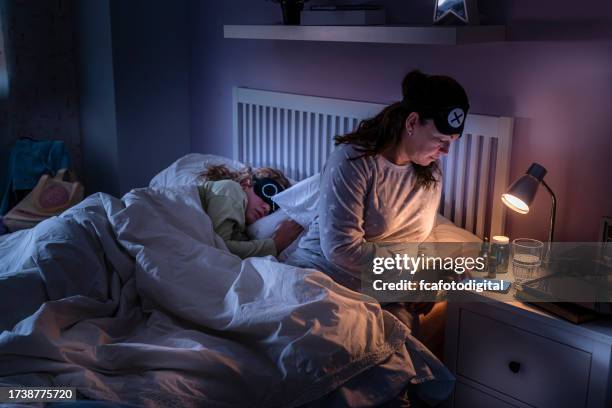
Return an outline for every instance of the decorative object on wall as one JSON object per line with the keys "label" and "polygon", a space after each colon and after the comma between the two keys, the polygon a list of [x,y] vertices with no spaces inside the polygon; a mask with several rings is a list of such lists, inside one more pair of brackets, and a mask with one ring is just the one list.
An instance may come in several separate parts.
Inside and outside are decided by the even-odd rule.
{"label": "decorative object on wall", "polygon": [[554,232],[556,213],[556,197],[554,193],[544,180],[547,171],[544,167],[537,163],[533,163],[524,175],[515,181],[502,196],[502,200],[505,205],[516,212],[523,214],[527,214],[537,192],[539,185],[542,184],[550,194],[552,199],[549,229],[549,236],[547,244],[547,248],[544,261],[548,262],[550,259],[551,244],[554,238]]}
{"label": "decorative object on wall", "polygon": [[467,24],[474,25],[479,24],[479,17],[476,0],[435,0],[434,15],[434,24],[450,25]]}
{"label": "decorative object on wall", "polygon": [[300,14],[303,9],[304,3],[309,0],[270,0],[281,5],[282,12],[283,16],[283,24],[288,25],[300,25]]}

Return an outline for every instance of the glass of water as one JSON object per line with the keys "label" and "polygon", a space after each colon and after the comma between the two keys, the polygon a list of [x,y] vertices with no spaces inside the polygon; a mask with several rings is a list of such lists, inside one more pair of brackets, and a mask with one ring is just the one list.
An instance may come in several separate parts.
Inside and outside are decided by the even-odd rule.
{"label": "glass of water", "polygon": [[524,238],[520,238],[512,241],[512,263],[514,278],[514,283],[515,289],[520,290],[524,282],[537,278],[539,268],[541,264],[543,255],[543,242],[534,239]]}

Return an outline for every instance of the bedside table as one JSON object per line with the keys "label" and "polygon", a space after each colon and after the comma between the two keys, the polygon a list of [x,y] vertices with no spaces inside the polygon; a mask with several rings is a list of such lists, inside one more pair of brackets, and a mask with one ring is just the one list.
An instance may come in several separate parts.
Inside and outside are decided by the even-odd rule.
{"label": "bedside table", "polygon": [[[477,293],[466,292],[460,294],[456,300],[449,300],[445,336],[445,363],[458,379],[453,395],[443,406],[447,408],[501,408],[524,407],[555,408],[612,408],[612,319],[595,321],[578,325],[573,324],[528,304],[515,301],[512,288],[508,294],[487,292]],[[498,275],[497,279],[512,280],[512,273]]]}

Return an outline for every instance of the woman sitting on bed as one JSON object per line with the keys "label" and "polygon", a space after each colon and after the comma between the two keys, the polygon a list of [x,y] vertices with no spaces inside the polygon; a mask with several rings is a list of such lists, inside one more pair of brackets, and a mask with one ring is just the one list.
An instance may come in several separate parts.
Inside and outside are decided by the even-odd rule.
{"label": "woman sitting on bed", "polygon": [[275,256],[281,252],[295,240],[302,230],[301,226],[293,221],[284,221],[276,230],[271,239],[250,240],[246,233],[246,227],[279,208],[270,198],[288,187],[290,183],[280,171],[272,168],[260,168],[253,171],[249,166],[237,172],[230,171],[225,165],[208,166],[201,178],[206,181],[198,187],[203,208],[212,220],[214,230],[225,242],[230,252],[242,258],[271,255]]}
{"label": "woman sitting on bed", "polygon": [[[469,105],[466,93],[459,83],[447,76],[432,76],[413,70],[402,81],[402,100],[388,106],[374,117],[363,121],[354,132],[335,138],[337,148],[331,153],[322,172],[318,217],[312,222],[307,233],[301,240],[298,248],[286,262],[292,265],[319,269],[330,275],[336,281],[354,290],[360,291],[362,272],[371,275],[374,257],[394,257],[398,244],[424,241],[432,230],[441,195],[441,173],[439,159],[449,151],[450,144],[461,136]],[[432,305],[412,304],[407,309],[414,312],[426,311]]]}

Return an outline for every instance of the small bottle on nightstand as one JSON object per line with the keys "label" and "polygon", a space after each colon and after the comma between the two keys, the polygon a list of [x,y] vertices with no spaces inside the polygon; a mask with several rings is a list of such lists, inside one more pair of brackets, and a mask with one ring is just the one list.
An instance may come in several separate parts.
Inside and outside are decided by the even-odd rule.
{"label": "small bottle on nightstand", "polygon": [[496,278],[497,266],[497,256],[495,247],[491,244],[489,249],[487,265],[488,269],[487,270],[487,274],[486,278],[491,279],[492,279]]}
{"label": "small bottle on nightstand", "polygon": [[504,274],[508,272],[509,256],[510,249],[509,246],[509,238],[505,236],[493,236],[491,244],[491,252],[495,257],[495,272],[498,274]]}
{"label": "small bottle on nightstand", "polygon": [[483,258],[483,262],[484,266],[482,272],[484,272],[488,270],[489,245],[488,237],[484,237],[483,243],[482,243],[479,255],[480,258]]}

